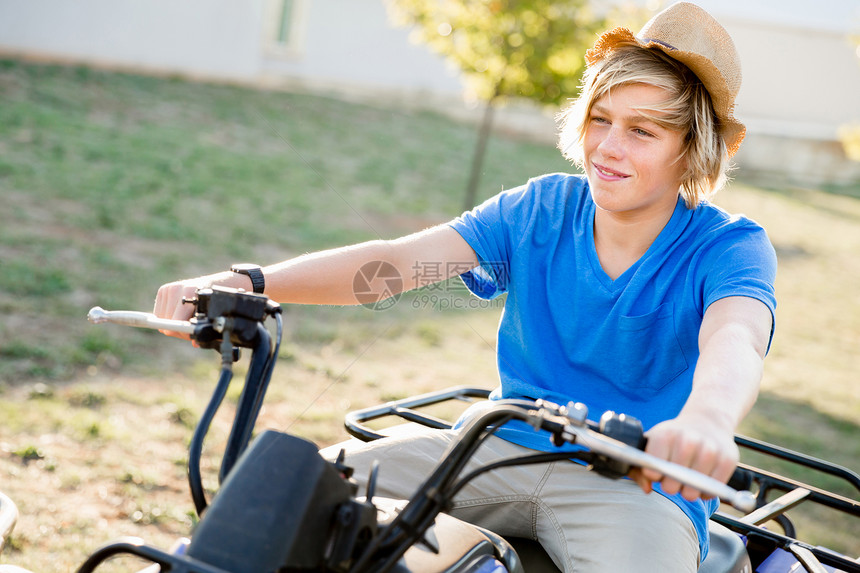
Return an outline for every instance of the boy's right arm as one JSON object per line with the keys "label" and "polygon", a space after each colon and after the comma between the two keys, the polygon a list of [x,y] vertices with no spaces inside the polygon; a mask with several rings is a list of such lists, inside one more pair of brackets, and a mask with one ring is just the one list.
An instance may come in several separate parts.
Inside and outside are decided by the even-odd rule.
{"label": "boy's right arm", "polygon": [[[392,265],[402,278],[403,288],[401,292],[450,278],[478,265],[477,255],[457,231],[445,224],[393,240],[376,240],[355,245],[308,254],[262,268],[266,283],[265,294],[274,300],[283,303],[344,305],[360,304],[353,289],[353,279],[364,265],[381,261]],[[153,312],[161,318],[187,320],[192,316],[193,306],[182,301],[193,297],[198,289],[217,285],[253,291],[249,277],[227,271],[215,274],[169,283],[159,288]]]}

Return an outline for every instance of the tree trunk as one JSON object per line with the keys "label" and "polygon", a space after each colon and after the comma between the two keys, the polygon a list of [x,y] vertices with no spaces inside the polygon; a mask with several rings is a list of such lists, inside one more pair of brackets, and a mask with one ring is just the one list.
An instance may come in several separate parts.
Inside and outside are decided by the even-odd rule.
{"label": "tree trunk", "polygon": [[463,209],[468,210],[475,206],[478,185],[481,177],[483,164],[487,145],[490,133],[491,133],[495,106],[494,104],[496,97],[490,99],[486,102],[482,121],[480,127],[472,162],[470,175],[466,191]]}

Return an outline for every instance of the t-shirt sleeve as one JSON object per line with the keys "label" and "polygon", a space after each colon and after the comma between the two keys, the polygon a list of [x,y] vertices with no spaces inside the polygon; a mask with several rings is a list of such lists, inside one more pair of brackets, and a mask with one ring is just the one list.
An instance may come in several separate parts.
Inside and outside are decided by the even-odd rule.
{"label": "t-shirt sleeve", "polygon": [[[702,282],[703,286],[703,312],[712,304],[720,299],[735,296],[742,296],[756,299],[765,304],[775,317],[776,300],[774,284],[776,276],[777,262],[775,251],[764,230],[750,221],[747,225],[739,225],[721,236],[720,240],[711,245],[708,254],[700,268],[706,271]],[[771,341],[773,334],[772,322]]]}
{"label": "t-shirt sleeve", "polygon": [[533,214],[536,194],[534,182],[500,193],[471,210],[464,213],[449,223],[467,242],[477,254],[480,266],[461,274],[461,279],[473,294],[485,299],[492,299],[506,292],[509,284],[512,253],[517,246]]}

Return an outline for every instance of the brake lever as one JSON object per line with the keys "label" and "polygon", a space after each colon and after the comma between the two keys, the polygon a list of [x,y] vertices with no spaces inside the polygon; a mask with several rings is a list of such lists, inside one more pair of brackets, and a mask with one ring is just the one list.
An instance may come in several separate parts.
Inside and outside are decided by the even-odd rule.
{"label": "brake lever", "polygon": [[183,321],[159,318],[151,313],[135,311],[107,311],[97,305],[89,311],[87,317],[89,321],[94,324],[110,323],[120,325],[159,330],[164,330],[187,334],[193,334],[198,326],[188,321]]}

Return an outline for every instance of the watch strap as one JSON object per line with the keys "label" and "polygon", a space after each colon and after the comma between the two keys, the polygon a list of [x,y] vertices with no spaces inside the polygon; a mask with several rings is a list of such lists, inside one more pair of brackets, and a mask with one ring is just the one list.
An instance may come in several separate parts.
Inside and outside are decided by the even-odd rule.
{"label": "watch strap", "polygon": [[232,272],[245,275],[249,277],[252,283],[253,293],[263,294],[265,287],[265,279],[260,266],[252,264],[234,264],[231,268]]}

